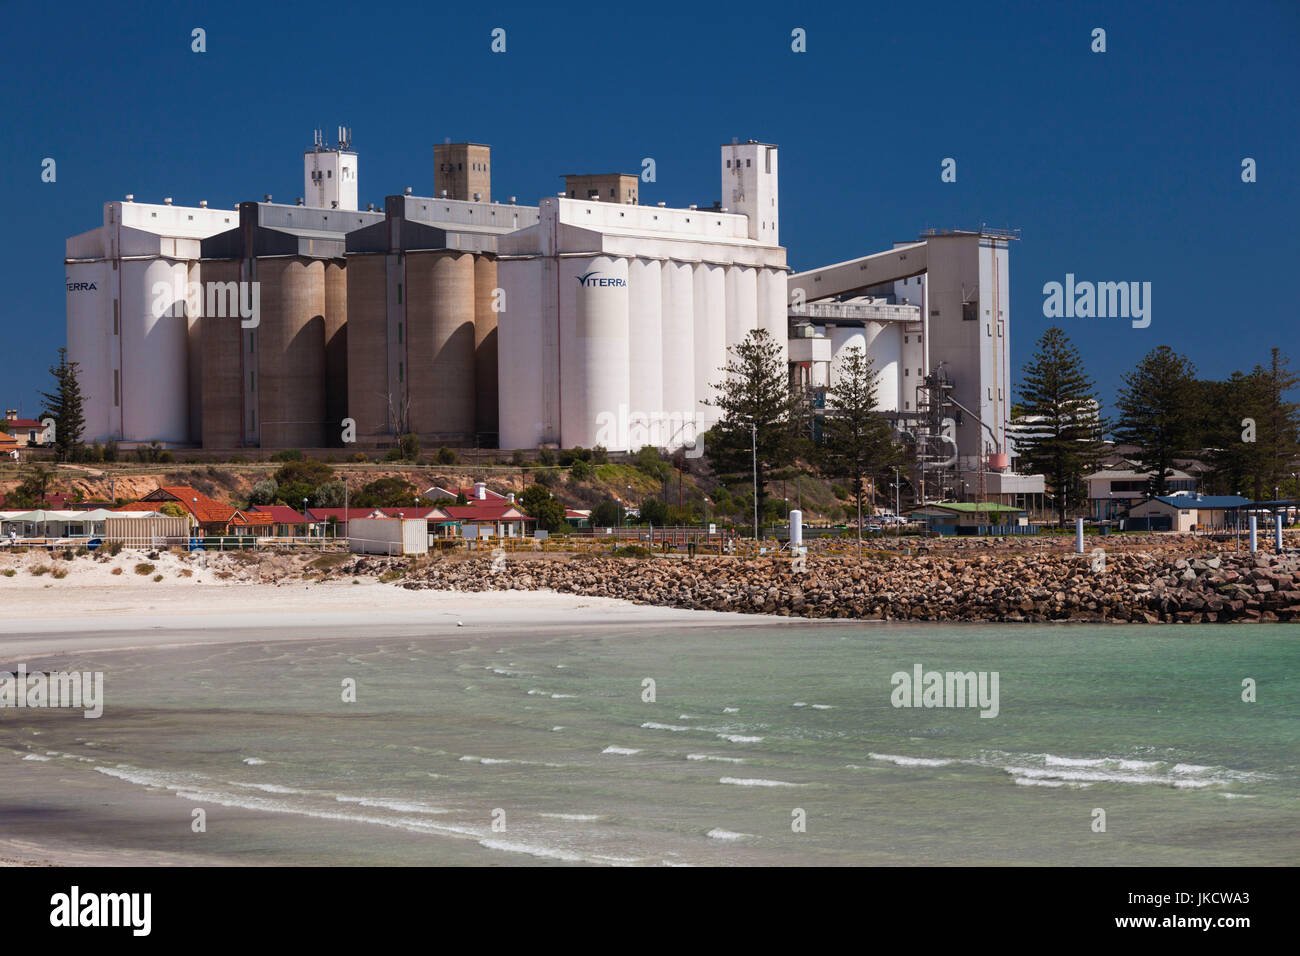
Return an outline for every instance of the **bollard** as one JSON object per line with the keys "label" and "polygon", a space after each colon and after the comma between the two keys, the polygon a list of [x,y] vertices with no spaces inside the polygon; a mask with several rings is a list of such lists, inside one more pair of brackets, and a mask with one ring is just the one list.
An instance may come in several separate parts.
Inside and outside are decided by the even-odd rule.
{"label": "bollard", "polygon": [[1076,518],[1075,550],[1077,554],[1084,554],[1084,518]]}
{"label": "bollard", "polygon": [[789,544],[792,549],[802,545],[802,512],[799,510],[791,510],[789,513]]}
{"label": "bollard", "polygon": [[1282,515],[1279,513],[1274,515],[1274,535],[1275,551],[1281,555],[1283,548],[1282,525]]}
{"label": "bollard", "polygon": [[1249,516],[1249,552],[1256,553],[1258,548],[1257,535],[1257,527],[1258,521],[1257,516],[1253,514]]}

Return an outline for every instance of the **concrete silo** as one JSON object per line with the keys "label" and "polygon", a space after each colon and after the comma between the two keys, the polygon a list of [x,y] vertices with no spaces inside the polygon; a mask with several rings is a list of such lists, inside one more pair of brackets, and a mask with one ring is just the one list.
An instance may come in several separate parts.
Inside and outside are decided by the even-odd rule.
{"label": "concrete silo", "polygon": [[495,308],[498,285],[498,269],[496,260],[486,256],[478,256],[474,265],[474,343],[475,427],[480,442],[490,446],[497,443],[499,414],[498,373],[498,313]]}
{"label": "concrete silo", "polygon": [[415,433],[431,440],[471,443],[476,427],[475,404],[475,274],[474,255],[449,251],[415,251],[405,255],[405,278],[408,295],[405,299],[407,375],[406,388],[410,403],[410,426]]}
{"label": "concrete silo", "polygon": [[342,432],[342,420],[347,417],[348,396],[347,351],[348,317],[347,274],[344,262],[337,260],[324,261],[324,282],[325,300],[324,323],[325,345],[325,412],[326,422],[324,438],[327,445],[336,445]]}
{"label": "concrete silo", "polygon": [[389,363],[387,301],[387,256],[383,254],[355,254],[349,251],[345,273],[347,290],[348,318],[346,334],[348,383],[345,416],[355,423],[357,441],[388,431],[389,407],[387,388]]}
{"label": "concrete silo", "polygon": [[261,284],[260,321],[254,329],[257,374],[253,382],[258,394],[260,445],[266,448],[310,448],[326,446],[325,371],[325,266],[322,260],[293,257],[275,257],[256,260],[255,280]]}
{"label": "concrete silo", "polygon": [[563,259],[559,277],[561,442],[564,447],[579,445],[588,447],[597,444],[597,430],[612,416],[620,420],[630,405],[629,368],[629,261],[624,257],[596,256],[589,258]]}
{"label": "concrete silo", "polygon": [[[203,315],[199,320],[202,363],[201,433],[204,446],[210,448],[233,448],[242,446],[250,415],[245,413],[250,384],[246,381],[242,331],[238,319]],[[244,273],[243,264],[236,260],[206,261],[201,266],[205,283],[238,283]]]}
{"label": "concrete silo", "polygon": [[724,380],[724,368],[729,358],[727,351],[727,327],[726,268],[708,263],[699,263],[694,268],[694,285],[693,294],[695,355],[694,372],[698,419],[705,431],[718,420],[719,412],[716,406],[704,404],[718,395],[716,385]]}
{"label": "concrete silo", "polygon": [[693,419],[696,409],[694,301],[694,273],[692,264],[670,260],[661,265],[663,408],[671,416]]}
{"label": "concrete silo", "polygon": [[628,269],[629,346],[629,423],[636,433],[628,438],[633,446],[639,442],[659,446],[669,439],[661,424],[664,418],[663,315],[661,263],[657,261],[638,258],[630,261]]}

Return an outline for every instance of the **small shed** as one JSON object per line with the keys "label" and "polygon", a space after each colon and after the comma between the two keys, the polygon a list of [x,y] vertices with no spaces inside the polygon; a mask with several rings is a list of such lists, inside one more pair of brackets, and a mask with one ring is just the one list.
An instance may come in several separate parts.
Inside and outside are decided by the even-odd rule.
{"label": "small shed", "polygon": [[380,518],[352,518],[349,522],[349,540],[351,553],[390,555],[418,555],[428,553],[428,524],[424,518]]}

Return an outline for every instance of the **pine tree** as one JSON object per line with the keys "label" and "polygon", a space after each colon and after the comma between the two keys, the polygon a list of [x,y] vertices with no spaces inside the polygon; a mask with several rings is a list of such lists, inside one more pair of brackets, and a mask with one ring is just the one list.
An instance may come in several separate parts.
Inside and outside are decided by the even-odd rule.
{"label": "pine tree", "polygon": [[1280,490],[1291,471],[1291,465],[1300,452],[1300,405],[1286,400],[1284,395],[1300,384],[1300,377],[1290,370],[1289,361],[1277,347],[1272,347],[1268,368],[1257,366],[1254,372],[1263,401],[1257,439],[1259,446],[1259,471],[1256,477],[1254,497],[1259,500]]}
{"label": "pine tree", "polygon": [[764,329],[750,331],[744,341],[728,350],[732,356],[724,367],[725,381],[715,385],[718,395],[708,403],[720,409],[723,418],[705,436],[705,452],[713,469],[724,482],[750,481],[755,469],[751,443],[757,448],[757,512],[763,515],[767,496],[766,483],[780,468],[779,463],[792,463],[807,441],[800,431],[805,418],[805,403],[802,397],[792,393],[788,384],[789,372],[780,347]]}
{"label": "pine tree", "polygon": [[1081,357],[1061,328],[1050,328],[1039,340],[1037,353],[1023,371],[1019,408],[1021,415],[1034,421],[1022,421],[1015,443],[1019,458],[1033,472],[1042,473],[1053,490],[1059,523],[1063,526],[1068,513],[1086,500],[1085,474],[1093,470],[1104,449],[1102,441],[1102,423],[1097,412],[1099,405],[1093,382],[1084,371]]}
{"label": "pine tree", "polygon": [[1136,368],[1125,376],[1116,404],[1121,414],[1113,434],[1117,442],[1136,445],[1140,449],[1138,460],[1143,470],[1149,473],[1149,492],[1152,497],[1165,495],[1167,481],[1172,473],[1174,459],[1193,449],[1199,451],[1202,438],[1196,424],[1204,416],[1199,407],[1194,367],[1190,361],[1167,346],[1160,346],[1145,356]]}
{"label": "pine tree", "polygon": [[67,461],[81,444],[85,423],[82,398],[78,378],[78,362],[67,362],[67,348],[59,348],[59,364],[48,369],[55,379],[55,390],[51,393],[39,392],[45,405],[40,418],[50,418],[54,420],[55,432],[53,443],[58,460]]}
{"label": "pine tree", "polygon": [[828,408],[823,425],[824,442],[820,456],[824,471],[830,476],[847,478],[857,507],[858,543],[861,548],[863,502],[866,492],[866,478],[880,474],[900,460],[899,450],[893,439],[890,427],[876,411],[878,377],[872,360],[861,347],[854,346],[844,351],[835,382],[827,389]]}

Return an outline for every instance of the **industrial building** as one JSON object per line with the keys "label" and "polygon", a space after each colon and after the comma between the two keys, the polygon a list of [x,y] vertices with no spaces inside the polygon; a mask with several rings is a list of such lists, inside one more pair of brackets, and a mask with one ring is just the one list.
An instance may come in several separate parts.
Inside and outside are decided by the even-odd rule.
{"label": "industrial building", "polygon": [[492,202],[490,146],[465,142],[434,145],[434,196],[389,195],[381,209],[358,210],[358,158],[346,128],[331,148],[319,132],[304,156],[304,197],[293,205],[246,201],[233,211],[121,202],[105,204],[103,225],[66,243],[69,358],[81,365],[88,439],[226,449],[340,446],[348,421],[362,450],[388,447],[411,432],[424,443],[512,448],[603,445],[612,451],[690,447],[717,419],[714,394],[730,349],[761,328],[787,353],[791,383],[823,397],[849,348],[860,347],[875,361],[881,407],[915,458],[910,479],[920,500],[976,496],[1019,508],[1042,490],[1042,478],[1011,473],[1009,250],[1016,233],[990,229],[933,231],[880,252],[792,274],[780,238],[778,148],[755,141],[724,143],[719,152],[719,199],[712,207],[641,205],[638,177],[625,173],[566,175],[564,191],[533,206]]}

